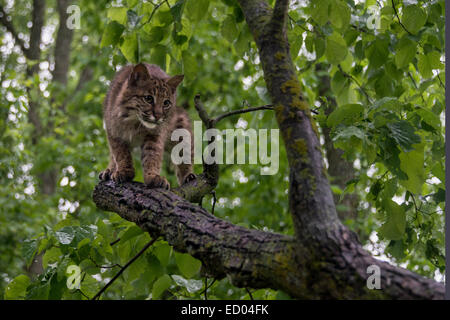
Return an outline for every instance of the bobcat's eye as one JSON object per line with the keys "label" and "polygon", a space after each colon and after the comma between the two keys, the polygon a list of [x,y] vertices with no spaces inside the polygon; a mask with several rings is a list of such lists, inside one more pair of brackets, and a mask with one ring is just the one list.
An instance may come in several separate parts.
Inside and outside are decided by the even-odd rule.
{"label": "bobcat's eye", "polygon": [[165,100],[164,103],[164,107],[166,107],[166,108],[170,106],[171,105],[171,101],[169,100]]}
{"label": "bobcat's eye", "polygon": [[144,95],[144,99],[148,102],[152,104],[154,103],[154,99],[153,96],[149,95],[145,96]]}

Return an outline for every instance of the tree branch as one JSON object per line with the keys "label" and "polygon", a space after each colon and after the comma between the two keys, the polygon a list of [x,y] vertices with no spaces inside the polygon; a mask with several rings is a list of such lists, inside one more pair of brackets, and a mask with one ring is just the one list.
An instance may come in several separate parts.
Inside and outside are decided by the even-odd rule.
{"label": "tree branch", "polygon": [[[375,259],[355,244],[353,234],[344,228],[326,234],[327,241],[319,244],[298,242],[295,238],[289,236],[240,227],[215,217],[204,209],[182,198],[170,191],[159,189],[150,189],[141,183],[136,182],[117,184],[112,181],[104,181],[97,185],[92,196],[98,208],[118,213],[122,218],[135,223],[154,238],[161,236],[177,251],[188,253],[202,262],[206,276],[219,279],[228,276],[233,285],[240,287],[263,288],[270,288],[282,290],[295,298],[312,299],[386,299],[390,298],[405,299],[442,299],[444,294],[444,286],[432,280],[426,279],[407,270],[395,267]],[[367,269],[371,264],[380,267],[381,290],[370,290],[366,287]]]}
{"label": "tree branch", "polygon": [[273,31],[279,32],[281,33],[284,29],[288,15],[289,4],[290,0],[277,0],[275,4],[271,20],[271,24],[273,29]]}
{"label": "tree branch", "polygon": [[95,300],[100,298],[101,295],[124,271],[136,260],[151,246],[152,246],[157,239],[158,238],[154,238],[143,247],[131,260],[127,262],[127,264],[122,267],[121,268],[117,274],[90,300]]}

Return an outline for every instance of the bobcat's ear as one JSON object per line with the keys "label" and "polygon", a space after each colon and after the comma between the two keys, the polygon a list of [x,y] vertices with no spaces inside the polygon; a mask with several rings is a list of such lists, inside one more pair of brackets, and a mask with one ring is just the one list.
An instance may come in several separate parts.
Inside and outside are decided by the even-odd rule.
{"label": "bobcat's ear", "polygon": [[141,63],[134,66],[132,73],[130,74],[129,83],[130,85],[135,86],[141,82],[147,80],[150,76],[150,75],[147,68],[145,64]]}
{"label": "bobcat's ear", "polygon": [[175,75],[167,80],[167,84],[171,87],[174,92],[178,86],[182,81],[184,79],[184,75]]}

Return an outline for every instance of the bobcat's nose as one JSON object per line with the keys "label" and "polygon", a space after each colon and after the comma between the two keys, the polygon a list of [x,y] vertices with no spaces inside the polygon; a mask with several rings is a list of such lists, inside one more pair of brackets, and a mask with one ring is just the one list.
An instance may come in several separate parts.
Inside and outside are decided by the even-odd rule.
{"label": "bobcat's nose", "polygon": [[162,119],[162,114],[163,116],[162,112],[155,112],[153,113],[154,115],[154,119],[157,121],[161,121]]}

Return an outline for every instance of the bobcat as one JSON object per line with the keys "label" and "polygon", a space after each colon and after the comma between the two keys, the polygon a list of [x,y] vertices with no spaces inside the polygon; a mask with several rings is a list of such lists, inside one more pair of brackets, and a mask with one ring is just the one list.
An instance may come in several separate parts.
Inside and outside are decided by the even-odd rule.
{"label": "bobcat", "polygon": [[[100,180],[107,180],[111,179],[118,183],[133,180],[135,173],[131,153],[131,149],[136,146],[140,146],[144,180],[145,184],[152,188],[170,188],[168,181],[160,175],[161,166],[165,147],[170,150],[176,142],[170,141],[170,135],[174,129],[183,128],[192,133],[191,122],[187,113],[184,109],[176,107],[176,89],[183,79],[184,75],[169,76],[158,66],[146,63],[124,66],[114,77],[104,102],[104,120],[110,151],[110,161],[107,169],[101,172],[99,176]],[[191,164],[181,164],[176,166],[177,181],[180,185],[191,180],[195,179],[192,168],[193,143],[191,143]]]}

